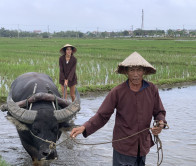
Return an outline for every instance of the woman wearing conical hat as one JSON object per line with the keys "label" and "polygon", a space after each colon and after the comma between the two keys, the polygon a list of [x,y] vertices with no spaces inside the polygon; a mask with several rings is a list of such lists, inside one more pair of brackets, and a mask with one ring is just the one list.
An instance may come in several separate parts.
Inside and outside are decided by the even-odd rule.
{"label": "woman wearing conical hat", "polygon": [[106,124],[116,109],[116,116],[114,128],[113,133],[113,166],[127,165],[134,166],[144,166],[146,156],[152,146],[154,145],[151,134],[149,130],[145,130],[145,131],[130,138],[124,139],[120,141],[114,141],[120,139],[125,138],[138,132],[150,127],[152,117],[160,123],[160,127],[155,127],[151,130],[154,135],[158,135],[161,131],[164,123],[166,123],[165,118],[166,112],[160,99],[158,90],[156,86],[150,82],[144,80],[142,75],[152,74],[156,73],[155,68],[144,59],[141,55],[136,52],[134,52],[121,63],[118,66],[117,73],[126,75],[128,79],[124,82],[112,89],[106,97],[96,114],[81,126],[73,129],[70,136],[75,138],[78,134],[83,133],[83,136],[86,137],[93,133]]}
{"label": "woman wearing conical hat", "polygon": [[77,79],[76,70],[77,60],[74,54],[77,50],[75,47],[69,44],[67,44],[59,50],[61,55],[59,59],[59,66],[60,70],[59,77],[59,83],[61,84],[61,88],[63,96],[63,98],[67,99],[67,85],[70,89],[70,94],[73,102],[75,99],[75,86],[77,83]]}

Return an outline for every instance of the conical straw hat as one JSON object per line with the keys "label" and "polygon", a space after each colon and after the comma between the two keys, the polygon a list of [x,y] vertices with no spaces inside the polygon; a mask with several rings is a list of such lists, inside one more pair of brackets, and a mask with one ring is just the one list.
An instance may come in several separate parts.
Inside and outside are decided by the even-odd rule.
{"label": "conical straw hat", "polygon": [[126,72],[125,68],[128,67],[139,66],[144,67],[146,76],[148,74],[152,74],[156,73],[156,69],[148,62],[138,53],[137,52],[133,52],[132,54],[127,57],[124,61],[119,64],[117,69],[116,72],[120,74],[126,74]]}
{"label": "conical straw hat", "polygon": [[65,53],[63,50],[63,48],[69,47],[73,47],[72,48],[74,54],[77,50],[76,47],[72,46],[74,45],[67,44],[63,46],[60,50],[61,55],[64,55]]}

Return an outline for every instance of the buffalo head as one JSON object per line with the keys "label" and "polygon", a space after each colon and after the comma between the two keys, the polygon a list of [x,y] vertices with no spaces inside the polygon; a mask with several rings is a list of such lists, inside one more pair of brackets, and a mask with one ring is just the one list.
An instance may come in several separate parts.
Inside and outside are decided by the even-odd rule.
{"label": "buffalo head", "polygon": [[[23,100],[21,97],[17,101],[12,97],[18,90],[17,85],[20,85],[21,82],[17,80],[13,83],[8,97],[7,98],[7,105],[5,110],[9,111],[8,112],[8,119],[12,121],[16,127],[21,141],[24,148],[28,152],[32,159],[35,165],[41,165],[45,161],[57,159],[57,154],[55,146],[56,141],[58,140],[61,134],[61,128],[67,126],[69,121],[80,109],[80,97],[78,92],[76,88],[76,97],[74,102],[66,103],[68,105],[65,107],[61,107],[63,109],[55,110],[52,104],[53,101],[43,100],[40,99],[34,103],[31,110],[23,108],[19,106],[18,101]],[[59,97],[58,91],[56,87],[51,80],[47,76],[42,74],[40,78],[38,73],[33,73],[34,78],[36,78],[36,82],[38,82],[40,87],[44,87],[43,82],[46,82],[52,86],[56,92],[57,97]],[[24,79],[28,78],[33,74],[29,73],[28,77],[23,76]],[[36,93],[43,92],[42,88]],[[17,89],[16,92],[13,90]]]}

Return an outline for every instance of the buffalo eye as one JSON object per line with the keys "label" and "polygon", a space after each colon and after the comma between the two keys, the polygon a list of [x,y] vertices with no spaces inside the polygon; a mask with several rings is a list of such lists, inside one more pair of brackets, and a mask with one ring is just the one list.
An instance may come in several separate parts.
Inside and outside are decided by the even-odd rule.
{"label": "buffalo eye", "polygon": [[53,133],[57,133],[58,131],[58,127],[53,127],[52,130]]}
{"label": "buffalo eye", "polygon": [[40,133],[40,130],[37,128],[33,128],[33,132],[36,136],[37,135]]}

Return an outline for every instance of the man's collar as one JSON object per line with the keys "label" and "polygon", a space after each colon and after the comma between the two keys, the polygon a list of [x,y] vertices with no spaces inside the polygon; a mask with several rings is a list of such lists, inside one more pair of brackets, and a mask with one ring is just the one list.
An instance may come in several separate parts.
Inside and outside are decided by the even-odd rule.
{"label": "man's collar", "polygon": [[[143,80],[142,81],[142,86],[139,91],[141,91],[149,86],[149,83],[147,81]],[[126,84],[127,82],[128,87],[130,88],[129,84],[129,80],[127,78]]]}

